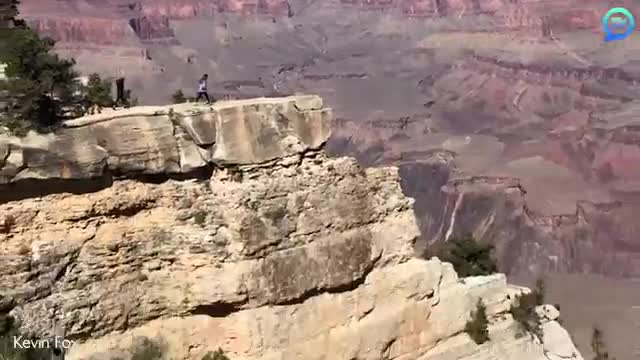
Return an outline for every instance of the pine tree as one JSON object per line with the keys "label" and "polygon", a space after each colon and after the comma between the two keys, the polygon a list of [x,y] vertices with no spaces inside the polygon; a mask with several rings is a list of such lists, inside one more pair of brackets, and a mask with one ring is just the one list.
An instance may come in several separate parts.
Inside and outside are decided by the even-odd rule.
{"label": "pine tree", "polygon": [[26,28],[26,23],[22,20],[18,18],[18,10],[19,0],[0,0],[0,54],[6,53],[11,42],[10,40],[12,33],[10,30]]}
{"label": "pine tree", "polygon": [[476,310],[472,312],[471,318],[467,323],[465,327],[465,332],[473,339],[476,344],[482,344],[489,340],[488,323],[488,319],[486,313],[486,308],[479,298],[476,305]]}
{"label": "pine tree", "polygon": [[532,291],[528,293],[523,293],[518,296],[510,308],[510,312],[514,319],[519,323],[521,328],[524,332],[533,334],[538,337],[542,342],[543,336],[541,324],[541,320],[536,310],[537,306],[544,304],[546,289],[544,280],[541,278],[536,281],[536,288]]}
{"label": "pine tree", "polygon": [[19,1],[17,0],[0,0],[0,29],[5,29],[17,27],[24,26],[24,21],[22,21],[17,18]]}
{"label": "pine tree", "polygon": [[39,129],[45,129],[57,123],[63,116],[70,106],[77,102],[75,95],[78,89],[77,75],[73,69],[74,61],[62,59],[52,52],[54,41],[48,38],[42,38],[18,19],[17,0],[3,0],[10,3],[4,5],[1,10],[3,25],[11,25],[12,29],[0,31],[0,62],[7,65],[5,71],[8,79],[0,84],[0,90],[5,94],[7,106],[0,120],[6,126],[11,127],[15,131],[20,132],[30,128]]}
{"label": "pine tree", "polygon": [[494,247],[492,244],[480,243],[470,234],[459,237],[454,237],[442,244],[439,250],[435,254],[443,261],[451,263],[460,277],[476,276],[483,275],[489,275],[497,272],[498,268],[495,260],[493,257]]}
{"label": "pine tree", "polygon": [[111,83],[107,80],[103,80],[98,74],[95,73],[90,75],[86,86],[82,86],[82,90],[83,106],[82,113],[77,115],[83,115],[86,113],[93,114],[95,109],[99,113],[103,107],[110,107],[114,105]]}

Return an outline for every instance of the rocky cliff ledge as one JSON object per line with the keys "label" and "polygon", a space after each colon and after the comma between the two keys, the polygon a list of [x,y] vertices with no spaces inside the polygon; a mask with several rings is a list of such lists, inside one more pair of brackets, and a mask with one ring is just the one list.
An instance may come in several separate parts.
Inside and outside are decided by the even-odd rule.
{"label": "rocky cliff ledge", "polygon": [[289,161],[298,161],[308,151],[320,148],[329,136],[332,116],[331,109],[323,108],[322,100],[316,96],[299,96],[275,99],[260,99],[220,102],[210,107],[185,104],[166,107],[150,106],[94,115],[66,122],[63,130],[47,136],[33,134],[23,139],[0,138],[0,188],[5,194],[0,197],[29,196],[32,191],[50,192],[59,187],[76,192],[90,184],[104,183],[110,184],[113,178],[141,176],[147,177],[180,176],[186,177],[208,170],[214,165],[229,167],[240,165],[259,164],[285,158]]}
{"label": "rocky cliff ledge", "polygon": [[[331,113],[317,96],[299,97],[222,102],[211,107],[186,105],[136,109],[74,120],[56,135],[3,140],[3,192],[50,185],[50,180],[84,182],[111,176],[103,189],[80,194],[56,193],[6,202],[0,206],[0,311],[18,319],[23,330],[45,337],[62,328],[66,338],[76,341],[67,359],[115,359],[138,336],[153,337],[167,346],[167,359],[201,359],[205,352],[222,347],[231,359],[439,359],[582,359],[565,330],[557,323],[558,313],[551,307],[545,307],[542,342],[532,336],[517,336],[520,330],[508,312],[513,298],[524,289],[508,285],[503,275],[459,279],[450,264],[413,257],[413,245],[418,233],[411,200],[402,194],[396,168],[363,169],[351,158],[328,159],[321,150],[330,133]],[[487,305],[491,341],[478,346],[462,331],[479,297]],[[206,176],[193,177],[194,170],[207,168]],[[156,178],[161,174],[182,174],[182,178]],[[139,174],[152,175],[152,182]]]}

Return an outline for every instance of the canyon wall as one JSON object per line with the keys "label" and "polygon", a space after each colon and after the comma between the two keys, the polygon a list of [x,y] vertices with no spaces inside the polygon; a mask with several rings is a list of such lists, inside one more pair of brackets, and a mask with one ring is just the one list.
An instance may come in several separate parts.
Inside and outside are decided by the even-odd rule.
{"label": "canyon wall", "polygon": [[169,20],[197,19],[201,18],[210,19],[221,14],[238,14],[242,16],[256,15],[279,16],[289,16],[291,9],[287,0],[225,0],[213,1],[209,0],[153,1],[143,1],[127,2],[119,0],[109,0],[96,4],[78,0],[42,3],[38,1],[28,0],[21,5],[21,14],[33,28],[59,42],[68,43],[109,46],[118,45],[133,45],[136,39],[144,42],[176,40]]}
{"label": "canyon wall", "polygon": [[550,272],[593,273],[619,277],[635,278],[639,275],[640,260],[637,236],[639,230],[632,219],[634,213],[638,212],[638,204],[633,201],[638,192],[624,184],[619,185],[628,189],[618,193],[619,199],[601,202],[581,201],[575,202],[573,210],[557,214],[547,214],[531,207],[530,202],[538,202],[534,195],[528,194],[520,179],[511,177],[479,176],[468,175],[458,169],[451,155],[435,152],[431,158],[423,158],[414,163],[408,161],[400,165],[404,193],[417,199],[415,208],[420,226],[422,240],[417,247],[419,251],[427,250],[430,245],[450,237],[471,233],[479,240],[491,242],[496,245],[501,270],[513,274],[542,274]]}
{"label": "canyon wall", "polygon": [[[254,21],[256,16],[279,17],[290,17],[295,15],[295,9],[303,9],[310,5],[300,1],[274,0],[145,0],[130,2],[119,0],[108,0],[97,4],[79,0],[62,1],[56,2],[48,0],[43,3],[35,0],[24,0],[21,12],[33,27],[59,41],[109,45],[115,44],[121,39],[127,39],[131,30],[141,39],[149,40],[174,37],[168,20],[211,19],[236,14],[247,18],[249,22]],[[485,15],[492,18],[496,29],[503,31],[523,31],[548,36],[553,32],[562,32],[578,29],[599,30],[601,13],[607,9],[599,2],[591,1],[578,3],[570,0],[544,1],[478,0],[329,0],[324,3],[334,8],[362,12],[374,11],[412,18],[459,18]],[[633,4],[624,4],[633,8]]]}
{"label": "canyon wall", "polygon": [[[434,158],[431,162],[403,165],[400,169],[403,179],[403,188],[406,193],[423,199],[416,211],[428,254],[428,245],[448,237],[472,232],[478,240],[491,242],[496,245],[502,271],[512,274],[579,273],[593,273],[632,278],[637,277],[640,260],[636,240],[637,229],[630,220],[631,215],[639,210],[635,204],[616,202],[606,203],[578,202],[573,212],[561,215],[544,215],[529,208],[526,188],[519,179],[507,178],[463,176],[456,178],[449,167],[453,164],[440,162]],[[439,181],[417,181],[435,173],[439,174]],[[433,193],[437,194],[436,201],[426,202]]]}
{"label": "canyon wall", "polygon": [[634,278],[640,275],[640,250],[637,227],[629,216],[638,210],[638,173],[635,164],[640,163],[638,135],[638,87],[640,76],[632,60],[613,67],[610,58],[583,57],[578,43],[559,43],[553,39],[510,41],[500,34],[443,34],[422,44],[435,53],[450,51],[452,42],[477,41],[482,44],[458,57],[458,61],[430,71],[416,82],[416,87],[424,96],[424,109],[399,118],[390,117],[366,121],[346,119],[338,123],[330,147],[334,153],[352,154],[366,165],[399,165],[405,192],[416,199],[416,211],[423,239],[422,248],[451,236],[471,232],[479,239],[496,243],[503,271],[510,273],[584,272]]}
{"label": "canyon wall", "polygon": [[[502,271],[512,274],[559,272],[595,273],[632,278],[640,275],[640,249],[637,239],[639,229],[631,219],[638,210],[638,174],[633,164],[639,163],[635,104],[620,112],[607,112],[606,107],[620,101],[629,104],[628,100],[620,99],[613,88],[603,98],[587,95],[576,101],[573,109],[553,115],[541,126],[548,127],[549,137],[536,137],[541,125],[532,126],[527,117],[482,117],[483,112],[511,101],[503,99],[519,99],[521,108],[528,106],[547,112],[553,107],[536,99],[546,96],[538,90],[544,88],[551,98],[572,92],[579,94],[586,84],[571,79],[585,72],[574,73],[557,70],[559,76],[535,75],[535,67],[520,69],[534,73],[526,76],[504,69],[517,85],[500,84],[500,72],[488,72],[490,80],[483,82],[473,78],[481,66],[463,75],[471,84],[483,84],[482,88],[473,90],[473,97],[462,97],[471,90],[464,83],[447,80],[447,88],[461,95],[457,102],[473,106],[473,100],[484,104],[482,108],[459,108],[461,112],[482,121],[466,125],[469,132],[495,129],[485,135],[444,135],[456,131],[455,124],[430,122],[419,118],[396,123],[384,122],[356,125],[348,121],[340,122],[331,145],[333,153],[353,153],[364,165],[395,164],[399,166],[405,193],[416,199],[415,209],[421,231],[420,250],[451,236],[472,232],[477,239],[496,243]],[[418,142],[421,152],[411,148]],[[524,96],[517,93],[528,86]],[[546,78],[538,86],[537,77]],[[560,84],[549,86],[549,79]],[[449,102],[448,109],[457,107]],[[524,114],[535,112],[528,108]],[[529,75],[531,83],[524,82]]]}
{"label": "canyon wall", "polygon": [[[5,200],[1,206],[2,228],[0,235],[0,311],[17,319],[23,331],[43,337],[61,333],[75,344],[68,350],[67,359],[129,359],[128,347],[144,336],[163,345],[167,358],[198,359],[221,346],[231,359],[529,359],[534,360],[583,359],[558,321],[558,311],[550,306],[540,306],[542,337],[523,335],[508,311],[517,295],[528,290],[506,284],[505,275],[459,278],[449,263],[415,258],[413,246],[419,232],[411,200],[402,193],[397,168],[363,168],[353,158],[328,158],[321,148],[330,135],[331,113],[317,96],[296,97],[220,102],[212,107],[188,105],[139,108],[73,120],[55,135],[32,135],[23,139],[3,139],[3,192],[23,193],[21,199]],[[463,330],[479,298],[487,306],[490,341],[478,346]],[[103,189],[83,189],[77,185],[102,178]],[[65,182],[75,185],[75,192],[56,193],[56,187]],[[27,196],[36,186],[43,193]]]}

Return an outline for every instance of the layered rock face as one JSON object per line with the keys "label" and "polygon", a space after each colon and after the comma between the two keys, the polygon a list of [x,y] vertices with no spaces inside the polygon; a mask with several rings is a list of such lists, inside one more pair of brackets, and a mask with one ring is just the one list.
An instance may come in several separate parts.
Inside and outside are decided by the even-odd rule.
{"label": "layered rock face", "polygon": [[131,41],[130,36],[133,35],[137,38],[144,41],[175,39],[169,20],[208,18],[223,14],[289,16],[290,4],[285,0],[187,0],[173,1],[157,0],[135,1],[109,0],[97,3],[80,0],[46,2],[25,0],[20,11],[33,28],[57,41],[68,43],[109,46],[118,45],[121,40]]}
{"label": "layered rock face", "polygon": [[[344,135],[337,136],[332,146],[355,154],[361,162],[368,164],[395,163],[399,165],[404,192],[416,199],[415,209],[423,241],[419,243],[419,250],[455,235],[474,233],[475,238],[496,243],[502,271],[512,274],[558,272],[586,272],[633,278],[639,275],[640,255],[637,239],[638,229],[630,215],[638,211],[637,178],[632,166],[623,165],[639,161],[634,158],[638,144],[614,141],[615,134],[624,133],[626,139],[633,138],[634,130],[623,130],[626,125],[609,129],[596,123],[561,132],[552,138],[538,143],[506,140],[507,146],[489,136],[449,136],[428,133],[428,125],[416,122],[403,130],[399,127],[362,133],[363,137],[349,135],[349,143],[338,140]],[[423,151],[413,151],[401,144],[422,141]],[[610,165],[600,165],[599,160],[606,156]]]}
{"label": "layered rock face", "polygon": [[[293,8],[304,8],[310,5],[300,1],[274,0],[141,0],[137,1],[109,0],[97,4],[85,0],[47,1],[24,0],[23,13],[34,27],[57,40],[91,44],[112,45],[125,36],[119,33],[132,29],[144,40],[172,37],[173,33],[168,20],[209,19],[222,15],[235,14],[245,17],[259,15],[281,17],[294,15]],[[457,18],[487,15],[493,18],[496,26],[501,30],[525,31],[547,35],[554,31],[561,32],[578,28],[595,30],[600,27],[601,13],[607,9],[601,2],[562,0],[551,1],[470,0],[335,0],[324,2],[334,7],[365,12],[372,10],[413,18]],[[143,30],[136,27],[135,22],[144,24]],[[634,3],[623,4],[633,10]],[[93,37],[98,33],[102,33],[103,37]]]}
{"label": "layered rock face", "polygon": [[148,14],[143,11],[140,3],[115,0],[97,3],[91,3],[83,1],[39,2],[25,1],[21,7],[21,14],[33,28],[59,42],[81,44],[111,46],[135,45],[137,42],[158,39],[172,38],[174,34],[168,23],[168,17],[157,14]]}
{"label": "layered rock face", "polygon": [[[330,146],[334,153],[350,153],[367,165],[397,164],[400,168],[405,192],[416,199],[416,210],[425,247],[450,236],[470,232],[478,238],[498,243],[502,269],[510,273],[593,272],[612,276],[637,277],[640,273],[638,229],[628,215],[638,211],[638,171],[634,164],[640,162],[638,135],[638,72],[632,55],[617,66],[610,66],[612,55],[591,55],[587,46],[574,39],[586,35],[577,31],[573,40],[569,35],[541,40],[528,37],[512,41],[500,34],[443,34],[434,36],[423,44],[436,57],[458,47],[455,43],[470,41],[458,46],[470,51],[460,55],[459,62],[441,67],[433,59],[427,74],[414,83],[424,95],[423,109],[412,108],[408,116],[376,118],[367,121],[347,119],[339,122]],[[431,59],[428,51],[424,49],[424,58]]]}
{"label": "layered rock face", "polygon": [[[260,163],[318,148],[326,139],[330,131],[331,110],[322,107],[321,99],[312,95],[275,99],[244,100],[217,103],[211,107],[184,104],[172,107],[143,107],[86,117],[66,122],[64,130],[54,136],[32,134],[23,139],[5,139],[0,146],[5,156],[0,170],[5,188],[24,188],[19,182],[32,182],[38,179],[63,181],[107,179],[124,174],[155,175],[187,174],[208,168],[211,163],[225,163],[236,165]],[[254,141],[244,141],[248,138]]]}
{"label": "layered rock face", "polygon": [[[504,270],[512,272],[545,271],[593,272],[616,276],[637,277],[640,272],[640,248],[636,240],[638,230],[627,214],[637,211],[638,174],[630,163],[638,163],[637,118],[637,98],[633,94],[638,83],[638,75],[632,68],[620,69],[596,67],[562,68],[539,62],[525,65],[508,61],[499,61],[487,56],[467,60],[449,74],[436,80],[427,91],[435,98],[450,97],[441,124],[431,123],[431,128],[446,127],[452,132],[478,133],[489,135],[435,140],[428,146],[443,151],[427,154],[405,153],[403,172],[408,193],[417,198],[426,197],[419,208],[424,210],[422,233],[428,243],[444,238],[446,231],[472,232],[479,238],[496,239],[503,244]],[[419,174],[432,172],[440,173],[440,180],[425,182]],[[439,194],[439,205],[426,201],[434,191]],[[460,126],[458,120],[472,115],[477,120]],[[420,163],[409,164],[412,159],[420,159]],[[427,127],[416,122],[415,128]],[[425,138],[436,138],[426,133]],[[477,209],[487,209],[479,214]],[[491,160],[501,158],[504,162]]]}
{"label": "layered rock face", "polygon": [[258,15],[285,16],[289,15],[289,2],[285,0],[199,0],[195,1],[189,0],[174,1],[162,0],[148,1],[142,2],[142,10],[144,14],[155,16],[161,15],[173,19],[182,19],[211,18],[223,14],[238,14],[243,16]]}
{"label": "layered rock face", "polygon": [[[328,159],[321,148],[330,135],[331,113],[317,96],[220,102],[212,107],[178,105],[174,107],[136,108],[124,113],[103,114],[72,121],[56,136],[5,140],[4,187],[15,191],[35,185],[54,193],[53,183],[68,181],[84,182],[109,174],[120,175],[103,189],[79,194],[63,193],[6,202],[0,206],[3,222],[0,237],[0,310],[19,319],[23,330],[45,337],[57,329],[76,342],[67,355],[69,359],[129,358],[125,351],[137,336],[146,336],[164,344],[169,359],[200,359],[208,351],[222,347],[231,359],[583,359],[558,321],[558,312],[552,307],[541,307],[543,339],[519,335],[519,326],[507,312],[516,295],[526,290],[508,285],[503,275],[459,279],[450,264],[414,257],[413,245],[419,233],[413,210],[413,201],[402,194],[396,168],[363,169],[351,158]],[[490,341],[478,347],[462,330],[479,298],[488,306]],[[192,172],[200,166],[209,170],[204,175]]]}
{"label": "layered rock face", "polygon": [[[637,228],[630,219],[631,214],[638,212],[637,205],[622,202],[600,203],[585,201],[577,203],[572,211],[565,214],[546,215],[529,207],[538,200],[532,199],[520,179],[505,177],[478,177],[457,175],[453,162],[448,162],[438,155],[427,161],[416,164],[405,164],[400,167],[404,192],[421,199],[416,207],[416,212],[425,243],[418,248],[422,249],[445,238],[470,232],[478,239],[496,243],[502,271],[514,274],[540,274],[549,272],[594,273],[633,278],[638,276],[639,259],[636,238]],[[417,181],[425,176],[434,176],[428,181]]]}

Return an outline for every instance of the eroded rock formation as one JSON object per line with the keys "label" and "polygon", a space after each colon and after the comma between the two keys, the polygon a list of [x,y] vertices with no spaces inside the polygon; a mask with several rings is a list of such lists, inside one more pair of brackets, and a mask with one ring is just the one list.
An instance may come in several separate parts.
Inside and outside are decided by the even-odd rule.
{"label": "eroded rock formation", "polygon": [[[109,45],[117,44],[117,40],[124,37],[123,33],[132,30],[142,39],[151,39],[173,37],[173,32],[167,20],[209,19],[230,14],[244,16],[250,22],[254,16],[278,17],[293,16],[293,8],[304,8],[309,5],[305,1],[273,0],[142,0],[135,1],[109,0],[98,3],[88,2],[84,0],[49,1],[24,0],[23,11],[32,25],[45,34],[62,41]],[[379,11],[404,17],[435,18],[458,18],[485,15],[492,17],[500,30],[525,31],[547,36],[554,32],[561,32],[576,28],[594,30],[600,27],[601,15],[607,9],[601,2],[564,0],[546,1],[484,0],[331,0],[325,2],[330,6],[361,11]],[[103,34],[101,38],[93,36],[99,33]],[[630,3],[625,5],[632,8],[634,4]],[[553,12],[546,11],[553,6]]]}
{"label": "eroded rock formation", "polygon": [[[56,135],[3,140],[3,192],[39,186],[52,193],[57,180],[79,183],[117,173],[119,178],[105,184],[105,189],[78,194],[57,193],[0,204],[0,310],[19,319],[23,330],[45,337],[61,327],[66,337],[77,342],[67,355],[69,359],[105,358],[127,347],[138,334],[165,342],[169,359],[199,359],[208,351],[222,347],[231,359],[537,359],[583,359],[558,321],[558,312],[550,306],[541,308],[543,339],[518,335],[520,328],[507,311],[517,295],[526,289],[507,285],[504,274],[460,279],[449,263],[415,258],[413,246],[419,233],[413,210],[413,201],[402,193],[397,168],[364,169],[352,158],[327,158],[321,147],[328,138],[331,113],[317,96],[299,97],[222,102],[210,107],[187,105],[132,109],[127,112],[97,115],[72,121]],[[479,298],[488,306],[490,341],[478,347],[462,330]],[[208,168],[207,176],[196,176],[193,169]],[[181,179],[158,179],[158,175],[183,175]]]}
{"label": "eroded rock formation", "polygon": [[[151,175],[179,175],[207,169],[212,163],[238,165],[260,163],[317,149],[326,139],[330,132],[331,110],[323,108],[320,98],[313,96],[299,96],[276,100],[268,99],[216,103],[212,108],[185,104],[171,107],[143,107],[86,117],[66,122],[65,129],[54,135],[30,135],[23,139],[5,139],[0,146],[3,156],[0,182],[9,188],[22,181],[32,182],[36,179],[55,181],[94,180],[101,178],[108,182],[115,176],[126,174]],[[17,190],[26,188],[18,184]]]}

